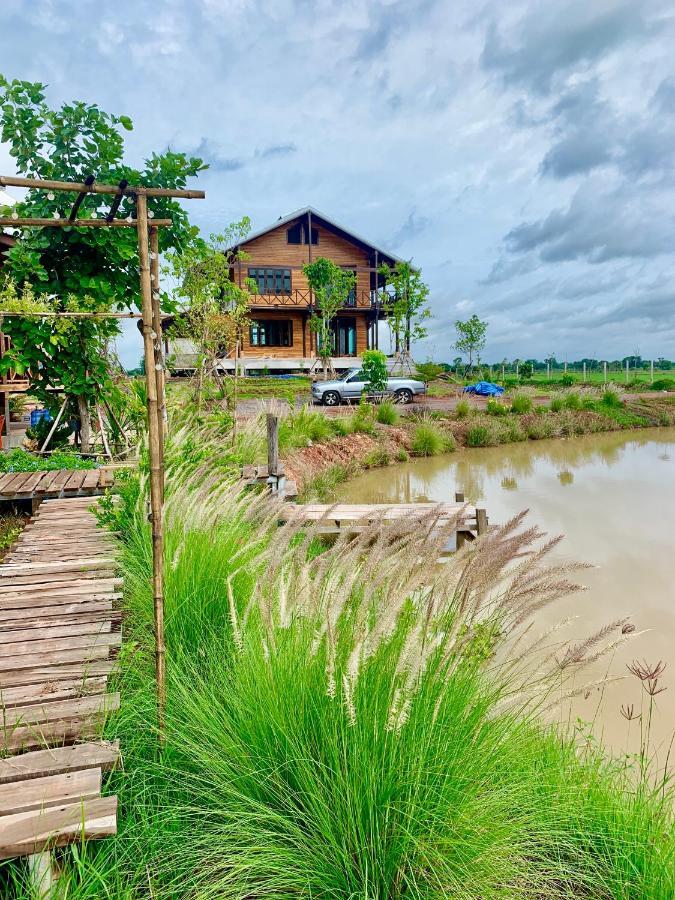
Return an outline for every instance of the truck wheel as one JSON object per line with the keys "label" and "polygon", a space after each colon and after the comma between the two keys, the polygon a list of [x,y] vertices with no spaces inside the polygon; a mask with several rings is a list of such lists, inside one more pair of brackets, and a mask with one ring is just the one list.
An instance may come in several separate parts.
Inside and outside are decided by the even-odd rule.
{"label": "truck wheel", "polygon": [[413,394],[411,390],[403,388],[396,391],[394,397],[396,403],[403,404],[407,405],[412,402],[413,398]]}
{"label": "truck wheel", "polygon": [[333,391],[328,391],[323,394],[322,399],[323,404],[327,406],[336,406],[340,405],[340,396],[337,392]]}

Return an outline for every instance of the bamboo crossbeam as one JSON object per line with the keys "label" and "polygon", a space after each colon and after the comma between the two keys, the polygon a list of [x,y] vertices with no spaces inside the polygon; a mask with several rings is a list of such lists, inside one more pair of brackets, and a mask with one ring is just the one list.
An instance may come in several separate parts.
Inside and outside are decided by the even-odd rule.
{"label": "bamboo crossbeam", "polygon": [[[134,219],[115,219],[109,222],[106,218],[96,219],[76,219],[72,221],[68,218],[22,218],[0,217],[0,227],[71,227],[75,228],[88,227],[138,227],[138,221]],[[153,226],[171,226],[173,223],[171,219],[158,219],[152,221]]]}
{"label": "bamboo crossbeam", "polygon": [[[108,312],[102,313],[62,311],[58,312],[50,311],[4,311],[0,310],[0,317],[25,317],[48,318],[58,318],[62,317],[69,318],[122,319],[143,319],[143,313],[125,312]],[[173,314],[163,314],[160,315],[162,319],[172,318]]]}
{"label": "bamboo crossbeam", "polygon": [[[118,185],[93,184],[89,186],[84,183],[68,182],[9,176],[0,176],[0,186],[11,187],[34,188],[42,190],[57,190],[81,193],[118,194],[120,190]],[[128,185],[123,192],[125,196],[142,195],[149,197],[177,198],[190,199],[205,199],[205,191],[195,190],[147,187],[140,185]]]}

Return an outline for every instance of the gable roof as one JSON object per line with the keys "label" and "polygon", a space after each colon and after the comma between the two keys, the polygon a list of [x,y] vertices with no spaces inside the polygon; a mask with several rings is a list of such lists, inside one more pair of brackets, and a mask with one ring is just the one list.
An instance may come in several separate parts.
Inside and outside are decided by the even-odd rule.
{"label": "gable roof", "polygon": [[377,251],[382,262],[394,263],[407,261],[375,245],[371,242],[340,225],[313,207],[306,206],[280,218],[268,227],[253,232],[240,242],[240,247],[278,228],[290,223],[311,213],[313,221],[335,232],[344,238],[360,246],[367,251]]}

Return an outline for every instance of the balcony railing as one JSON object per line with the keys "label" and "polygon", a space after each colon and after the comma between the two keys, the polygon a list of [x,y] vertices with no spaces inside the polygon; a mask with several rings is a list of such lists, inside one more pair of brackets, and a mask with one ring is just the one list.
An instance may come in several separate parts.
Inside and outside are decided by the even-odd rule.
{"label": "balcony railing", "polygon": [[[269,293],[252,295],[251,305],[255,307],[289,307],[308,308],[312,305],[317,306],[316,298],[312,299],[309,290],[299,290],[295,289],[285,293]],[[375,308],[376,300],[374,292],[368,291],[353,291],[348,298],[344,308],[353,308],[366,309]]]}

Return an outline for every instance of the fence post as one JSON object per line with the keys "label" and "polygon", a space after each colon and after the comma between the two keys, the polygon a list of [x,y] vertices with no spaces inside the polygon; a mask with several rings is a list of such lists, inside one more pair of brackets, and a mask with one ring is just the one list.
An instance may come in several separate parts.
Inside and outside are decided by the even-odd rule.
{"label": "fence post", "polygon": [[654,382],[654,360],[652,359],[650,363],[650,374],[651,384],[655,383]]}
{"label": "fence post", "polygon": [[278,433],[279,421],[278,416],[271,414],[267,414],[267,430],[268,452],[268,476],[278,476],[279,452]]}
{"label": "fence post", "polygon": [[603,367],[604,385],[606,388],[607,384],[607,362],[603,360]]}
{"label": "fence post", "polygon": [[583,375],[582,380],[584,384],[586,381],[586,362],[584,362],[583,365]]}
{"label": "fence post", "polygon": [[626,360],[625,373],[625,382],[628,383],[629,377],[629,362],[627,358]]}
{"label": "fence post", "polygon": [[479,536],[487,532],[488,521],[486,509],[482,508],[477,508],[476,513],[477,531]]}

